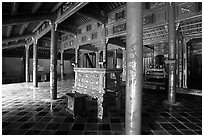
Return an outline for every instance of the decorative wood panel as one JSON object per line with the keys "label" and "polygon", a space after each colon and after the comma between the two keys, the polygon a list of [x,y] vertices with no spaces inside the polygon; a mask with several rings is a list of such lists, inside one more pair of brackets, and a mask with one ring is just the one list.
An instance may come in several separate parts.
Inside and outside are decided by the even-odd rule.
{"label": "decorative wood panel", "polygon": [[177,4],[175,10],[176,8],[176,20],[179,20],[187,18],[193,16],[197,15],[202,14],[201,11],[203,10],[200,10],[200,7],[198,2],[189,2],[185,3],[182,2],[178,3]]}

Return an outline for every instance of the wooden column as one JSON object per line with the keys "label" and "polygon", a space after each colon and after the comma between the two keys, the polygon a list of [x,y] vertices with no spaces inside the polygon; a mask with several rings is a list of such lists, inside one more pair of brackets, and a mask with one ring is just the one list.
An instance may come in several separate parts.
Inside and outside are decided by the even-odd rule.
{"label": "wooden column", "polygon": [[125,119],[125,134],[128,135],[137,135],[141,134],[141,117],[142,109],[141,111],[142,101],[142,84],[143,58],[143,45],[143,20],[142,7],[142,3],[140,2],[127,2],[127,19],[126,24],[127,22],[126,41],[126,54],[127,60],[126,58],[127,63],[126,70],[127,68],[126,83],[126,98]]}
{"label": "wooden column", "polygon": [[175,3],[173,2],[171,2],[169,6],[169,16],[168,29],[168,33],[169,49],[168,57],[169,59],[169,75],[168,92],[168,103],[172,105],[175,103],[175,99],[176,85],[176,59],[175,61],[176,55],[176,45],[175,28]]}
{"label": "wooden column", "polygon": [[183,38],[183,88],[187,88],[187,57],[188,59],[187,54],[187,42],[186,38]]}
{"label": "wooden column", "polygon": [[26,72],[25,77],[26,82],[29,82],[29,74],[30,76],[29,71],[29,60],[30,62],[29,55],[29,46],[27,45],[25,45],[26,52],[26,56],[25,69],[25,74]]}
{"label": "wooden column", "polygon": [[178,82],[179,80],[178,85],[181,89],[182,87],[183,83],[182,85],[183,79],[183,45],[182,40],[180,35],[177,37],[179,37],[178,42],[178,61],[177,59],[178,63]]}
{"label": "wooden column", "polygon": [[107,68],[107,45],[109,44],[106,44],[106,40],[104,40],[103,45],[104,46],[103,53],[103,68]]}
{"label": "wooden column", "polygon": [[37,39],[34,38],[33,41],[33,85],[34,87],[38,87],[38,81],[37,77],[38,75],[38,48]]}
{"label": "wooden column", "polygon": [[50,95],[51,99],[57,99],[57,39],[56,28],[56,24],[53,23],[53,26],[51,30],[51,41],[50,56]]}
{"label": "wooden column", "polygon": [[61,81],[64,81],[64,60],[63,56],[64,54],[64,50],[61,50],[61,61],[60,65],[61,73]]}
{"label": "wooden column", "polygon": [[77,46],[75,49],[75,68],[79,67],[79,60],[78,62],[79,58],[78,60],[79,54],[78,56],[79,52],[78,54],[79,47]]}
{"label": "wooden column", "polygon": [[123,52],[123,70],[122,77],[122,81],[126,81],[126,49],[124,47]]}

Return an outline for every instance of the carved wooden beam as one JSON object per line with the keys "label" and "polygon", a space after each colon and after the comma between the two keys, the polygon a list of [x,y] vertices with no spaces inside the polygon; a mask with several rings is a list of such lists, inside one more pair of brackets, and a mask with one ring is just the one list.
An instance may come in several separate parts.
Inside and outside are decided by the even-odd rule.
{"label": "carved wooden beam", "polygon": [[[33,37],[36,37],[34,38],[39,39],[47,33],[52,29],[52,25],[48,25],[50,26],[46,26],[48,27],[46,28],[39,33],[34,35]],[[31,41],[28,41],[26,45],[30,46],[30,45],[34,44],[33,43],[32,39]]]}
{"label": "carved wooden beam", "polygon": [[41,6],[43,3],[44,2],[39,2],[35,3],[35,4],[32,9],[32,14],[35,14]]}
{"label": "carved wooden beam", "polygon": [[45,22],[43,21],[39,23],[38,24],[32,31],[33,33],[37,31],[37,29]]}
{"label": "carved wooden beam", "polygon": [[27,27],[29,23],[24,23],[26,24],[23,24],[20,30],[20,35],[22,35]]}
{"label": "carved wooden beam", "polygon": [[15,25],[27,23],[38,22],[48,20],[50,20],[54,17],[50,14],[46,14],[48,15],[36,15],[30,16],[26,15],[22,15],[18,17],[11,17],[3,18],[2,20],[2,24],[3,26],[10,25]]}
{"label": "carved wooden beam", "polygon": [[59,2],[52,8],[51,13],[55,12],[64,2]]}
{"label": "carved wooden beam", "polygon": [[76,5],[72,8],[71,8],[63,13],[61,16],[56,19],[55,23],[59,24],[60,23],[76,12],[87,4],[89,3],[87,2],[78,2],[77,5]]}
{"label": "carved wooden beam", "polygon": [[48,27],[46,28],[40,32],[40,33],[35,36],[36,39],[39,39],[43,36],[50,31],[51,31],[52,27],[52,25],[48,25],[50,26],[46,26]]}
{"label": "carved wooden beam", "polygon": [[3,46],[2,45],[2,49],[6,49],[15,48],[23,46],[25,46],[26,43],[24,42],[19,42],[21,43],[11,44]]}
{"label": "carved wooden beam", "polygon": [[26,35],[25,35],[14,37],[3,39],[2,38],[2,43],[8,43],[6,42],[16,41],[21,39],[25,39],[31,37],[35,36],[33,35],[35,34],[28,34]]}

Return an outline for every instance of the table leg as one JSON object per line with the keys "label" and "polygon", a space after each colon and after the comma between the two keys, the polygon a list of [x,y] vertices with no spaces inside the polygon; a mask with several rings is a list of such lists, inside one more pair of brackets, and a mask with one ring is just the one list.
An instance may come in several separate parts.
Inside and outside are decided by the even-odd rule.
{"label": "table leg", "polygon": [[102,119],[103,117],[103,96],[99,97],[97,99],[98,110],[98,114],[97,114],[99,119]]}

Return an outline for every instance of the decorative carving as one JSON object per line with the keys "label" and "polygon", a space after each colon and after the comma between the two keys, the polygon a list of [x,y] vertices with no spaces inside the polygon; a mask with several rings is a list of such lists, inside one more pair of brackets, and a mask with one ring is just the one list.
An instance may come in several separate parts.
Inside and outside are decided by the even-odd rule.
{"label": "decorative carving", "polygon": [[151,2],[150,8],[154,8],[165,4],[165,2]]}
{"label": "decorative carving", "polygon": [[67,11],[69,9],[73,6],[74,2],[67,2],[63,5],[62,10],[63,12]]}
{"label": "decorative carving", "polygon": [[187,14],[191,13],[195,11],[195,8],[193,4],[195,3],[191,3],[191,4],[183,6],[180,8],[182,14]]}
{"label": "decorative carving", "polygon": [[126,29],[126,23],[122,23],[124,24],[120,24],[116,26],[113,26],[113,34],[116,33],[123,31],[127,30]]}

